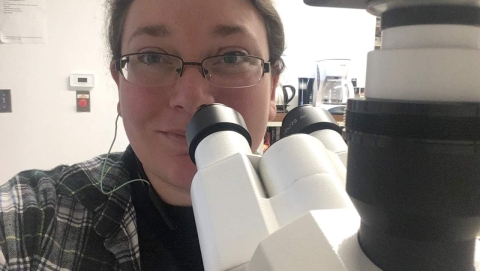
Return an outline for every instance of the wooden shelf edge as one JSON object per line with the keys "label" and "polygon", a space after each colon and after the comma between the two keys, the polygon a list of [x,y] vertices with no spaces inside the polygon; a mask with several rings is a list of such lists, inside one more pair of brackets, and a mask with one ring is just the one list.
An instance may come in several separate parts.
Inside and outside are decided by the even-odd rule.
{"label": "wooden shelf edge", "polygon": [[[273,121],[269,122],[270,123],[282,122],[286,114],[287,113],[283,113],[277,112],[275,117]],[[344,116],[342,115],[332,115],[335,120],[335,121],[340,122],[344,122]]]}
{"label": "wooden shelf edge", "polygon": [[286,114],[286,113],[277,112],[275,117],[273,121],[270,122],[282,122]]}

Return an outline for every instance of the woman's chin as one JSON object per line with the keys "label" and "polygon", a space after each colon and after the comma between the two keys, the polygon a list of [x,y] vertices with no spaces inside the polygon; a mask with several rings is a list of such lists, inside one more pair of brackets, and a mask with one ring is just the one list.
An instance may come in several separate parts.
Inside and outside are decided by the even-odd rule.
{"label": "woman's chin", "polygon": [[190,190],[191,184],[196,173],[197,169],[195,165],[190,159],[189,155],[182,155],[181,161],[177,163],[172,167],[173,171],[170,179],[173,185],[181,189]]}

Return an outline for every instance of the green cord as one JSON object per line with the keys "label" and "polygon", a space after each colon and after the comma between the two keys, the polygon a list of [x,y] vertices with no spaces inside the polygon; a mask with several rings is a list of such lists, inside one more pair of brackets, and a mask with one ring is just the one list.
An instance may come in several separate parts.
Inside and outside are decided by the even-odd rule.
{"label": "green cord", "polygon": [[151,184],[147,181],[143,179],[137,179],[131,180],[119,186],[114,188],[113,190],[109,192],[105,192],[103,188],[103,181],[105,176],[112,167],[110,167],[105,173],[105,168],[108,158],[116,139],[117,135],[117,129],[118,125],[117,125],[120,115],[117,115],[117,117],[115,123],[115,131],[114,138],[111,144],[107,154],[105,158],[104,159],[102,170],[99,183],[100,185],[101,192],[106,195],[110,195],[112,194],[121,188],[131,183],[139,181],[146,183],[149,185]]}

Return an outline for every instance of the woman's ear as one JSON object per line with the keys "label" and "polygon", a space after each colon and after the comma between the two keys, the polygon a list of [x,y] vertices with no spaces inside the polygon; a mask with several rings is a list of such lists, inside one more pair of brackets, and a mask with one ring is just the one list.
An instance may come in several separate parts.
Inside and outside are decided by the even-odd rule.
{"label": "woman's ear", "polygon": [[269,115],[268,120],[271,121],[275,118],[276,114],[276,90],[279,80],[280,75],[276,75],[272,77],[272,80],[270,98]]}
{"label": "woman's ear", "polygon": [[[119,88],[119,78],[120,74],[119,72],[115,70],[115,62],[112,60],[110,64],[110,69],[111,75],[113,79],[117,85],[117,88]],[[120,102],[118,102],[117,105],[117,113],[120,117],[121,115],[121,111]]]}
{"label": "woman's ear", "polygon": [[110,69],[111,75],[113,79],[117,85],[118,88],[119,85],[119,78],[120,74],[119,72],[115,70],[115,62],[112,60],[110,64]]}
{"label": "woman's ear", "polygon": [[275,92],[279,82],[280,75],[276,75],[274,76],[273,76],[272,80],[272,84],[271,97],[270,97],[275,103]]}

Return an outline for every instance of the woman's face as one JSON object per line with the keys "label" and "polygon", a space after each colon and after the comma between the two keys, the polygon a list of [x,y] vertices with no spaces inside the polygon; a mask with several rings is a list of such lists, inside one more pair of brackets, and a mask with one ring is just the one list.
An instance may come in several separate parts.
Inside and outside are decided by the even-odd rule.
{"label": "woman's face", "polygon": [[[267,121],[275,116],[274,90],[278,79],[267,72],[257,85],[245,88],[233,89],[214,87],[203,77],[199,67],[186,65],[183,74],[173,85],[149,87],[140,86],[129,83],[117,72],[111,71],[119,89],[119,98],[118,109],[123,121],[126,132],[132,147],[143,164],[146,173],[156,190],[165,201],[179,205],[186,205],[190,203],[189,191],[196,169],[189,157],[187,143],[185,136],[186,126],[200,105],[214,103],[222,103],[238,111],[244,118],[253,141],[252,150],[256,150],[263,140]],[[227,1],[223,0],[135,0],[130,8],[126,18],[122,41],[122,55],[147,51],[172,54],[180,57],[187,62],[200,62],[207,57],[234,52],[257,56],[268,62],[269,57],[266,28],[263,19],[248,0]]]}

